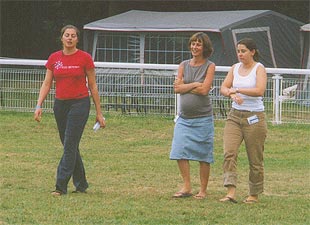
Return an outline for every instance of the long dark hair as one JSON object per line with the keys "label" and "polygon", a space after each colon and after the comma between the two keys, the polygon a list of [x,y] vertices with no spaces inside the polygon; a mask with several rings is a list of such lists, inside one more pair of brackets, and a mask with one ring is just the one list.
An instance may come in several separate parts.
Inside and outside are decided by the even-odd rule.
{"label": "long dark hair", "polygon": [[62,28],[60,34],[61,32],[60,39],[61,39],[63,35],[67,28],[68,29],[73,29],[77,32],[76,33],[79,40],[80,32],[79,30],[76,26],[72,25],[68,24],[70,25],[66,25],[63,27]]}
{"label": "long dark hair", "polygon": [[257,48],[256,43],[252,38],[245,38],[238,41],[237,45],[241,44],[246,46],[250,51],[255,50],[255,52],[253,56],[253,58],[257,63],[259,60],[259,52]]}

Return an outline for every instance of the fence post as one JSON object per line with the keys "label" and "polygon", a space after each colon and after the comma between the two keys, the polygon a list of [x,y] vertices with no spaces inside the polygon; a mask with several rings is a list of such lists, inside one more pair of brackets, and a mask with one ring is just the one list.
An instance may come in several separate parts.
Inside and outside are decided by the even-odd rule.
{"label": "fence post", "polygon": [[[176,94],[175,92],[175,114],[174,121],[175,123],[177,119],[179,114],[180,108],[179,110],[180,104],[180,94]],[[174,74],[174,78],[178,77],[177,76],[177,72],[179,71],[175,70]]]}
{"label": "fence post", "polygon": [[281,119],[282,111],[282,98],[281,100],[282,83],[283,77],[278,74],[277,74],[272,77],[273,81],[273,123],[276,124],[280,124],[282,123]]}

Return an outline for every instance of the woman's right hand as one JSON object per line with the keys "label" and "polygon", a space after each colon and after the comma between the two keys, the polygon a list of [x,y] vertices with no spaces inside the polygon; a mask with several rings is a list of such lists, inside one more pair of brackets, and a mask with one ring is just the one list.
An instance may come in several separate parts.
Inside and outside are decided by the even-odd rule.
{"label": "woman's right hand", "polygon": [[240,105],[243,103],[243,98],[239,95],[235,94],[231,94],[230,96],[233,101]]}
{"label": "woman's right hand", "polygon": [[42,109],[41,108],[37,108],[34,113],[34,119],[38,122],[42,121],[41,120],[42,114]]}

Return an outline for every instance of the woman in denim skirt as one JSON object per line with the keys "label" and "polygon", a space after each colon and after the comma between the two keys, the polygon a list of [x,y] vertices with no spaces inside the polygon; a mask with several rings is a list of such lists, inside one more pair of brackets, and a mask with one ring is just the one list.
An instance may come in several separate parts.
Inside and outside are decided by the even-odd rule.
{"label": "woman in denim skirt", "polygon": [[215,64],[207,58],[212,54],[213,50],[212,44],[209,38],[205,33],[200,32],[193,35],[190,39],[188,45],[192,55],[191,59],[183,61],[180,65],[178,70],[178,74],[174,83],[174,87],[175,93],[180,93],[180,111],[176,120],[170,155],[170,160],[176,160],[183,180],[183,184],[180,190],[173,195],[174,198],[182,198],[192,196],[192,191],[190,177],[190,166],[189,161],[198,161],[200,165],[200,190],[193,196],[197,199],[204,199],[207,194],[207,188],[210,171],[210,164],[214,162],[213,155],[214,131],[213,111],[211,101],[208,95],[211,88],[214,77],[215,69]]}

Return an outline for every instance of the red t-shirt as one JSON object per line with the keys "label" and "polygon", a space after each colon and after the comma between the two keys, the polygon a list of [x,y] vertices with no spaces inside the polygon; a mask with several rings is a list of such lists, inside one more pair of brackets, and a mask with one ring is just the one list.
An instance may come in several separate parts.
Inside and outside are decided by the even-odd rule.
{"label": "red t-shirt", "polygon": [[78,50],[77,52],[71,55],[64,55],[62,51],[55,52],[50,55],[46,64],[46,68],[52,71],[56,85],[56,99],[76,99],[83,98],[88,96],[88,90],[86,78],[86,70],[90,69],[95,67],[94,63],[91,57],[88,53],[81,50]]}

